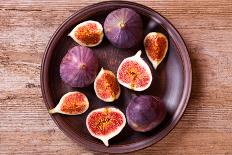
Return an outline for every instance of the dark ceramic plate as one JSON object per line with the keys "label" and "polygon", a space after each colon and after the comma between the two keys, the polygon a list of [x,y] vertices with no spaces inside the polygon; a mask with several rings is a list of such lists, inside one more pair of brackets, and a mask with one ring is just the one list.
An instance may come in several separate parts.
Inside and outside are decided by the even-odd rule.
{"label": "dark ceramic plate", "polygon": [[[42,63],[41,78],[41,84],[44,101],[48,109],[50,109],[56,106],[62,96],[67,92],[77,90],[86,94],[90,102],[90,106],[87,112],[78,116],[69,116],[58,114],[51,115],[52,118],[62,131],[70,138],[82,144],[89,149],[102,152],[119,153],[128,152],[138,150],[146,147],[157,142],[167,135],[175,126],[180,119],[187,105],[191,89],[191,77],[192,77],[190,61],[187,49],[180,35],[174,27],[162,16],[153,10],[145,6],[131,2],[115,1],[108,2],[102,2],[84,8],[78,11],[66,20],[58,29],[54,34],[49,42],[44,55]],[[96,20],[103,24],[105,18],[110,11],[123,7],[132,8],[142,16],[144,27],[144,37],[148,32],[155,31],[162,32],[168,37],[169,43],[169,48],[166,57],[160,65],[157,70],[152,70],[154,79],[150,88],[142,92],[134,92],[122,87],[120,98],[113,103],[105,103],[97,98],[94,92],[93,85],[82,89],[76,88],[72,88],[64,83],[62,81],[59,74],[59,66],[61,61],[67,50],[76,45],[77,45],[71,38],[66,35],[79,23],[86,20]],[[132,93],[139,94],[146,94],[155,95],[161,97],[164,101],[168,110],[168,114],[163,122],[156,128],[149,132],[144,133],[134,132],[127,124],[121,133],[109,141],[110,145],[109,147],[104,146],[101,141],[91,136],[88,132],[85,124],[85,120],[88,113],[94,109],[105,106],[112,105],[121,109],[124,113],[130,99]],[[133,49],[118,49],[111,45],[105,37],[103,41],[99,46],[92,48],[100,61],[100,65],[106,69],[110,69],[116,74],[117,68],[122,60],[127,57],[134,55],[137,50],[141,49],[144,51],[142,43]],[[151,64],[144,53],[142,56],[151,67]]]}

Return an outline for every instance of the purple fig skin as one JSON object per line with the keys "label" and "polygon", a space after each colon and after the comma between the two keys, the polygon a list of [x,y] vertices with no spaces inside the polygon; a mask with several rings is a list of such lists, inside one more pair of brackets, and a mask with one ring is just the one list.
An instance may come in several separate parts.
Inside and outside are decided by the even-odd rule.
{"label": "purple fig skin", "polygon": [[60,66],[60,75],[63,81],[68,84],[72,87],[80,87],[80,88],[89,86],[95,79],[98,69],[98,60],[91,49],[87,47],[81,46],[76,46],[72,48],[71,48],[63,58],[61,63]]}
{"label": "purple fig skin", "polygon": [[129,125],[133,130],[141,132],[146,132],[151,130],[158,126],[163,120],[165,117],[167,112],[166,111],[165,105],[161,99],[160,98],[149,95],[142,95],[140,96],[133,96],[126,110],[126,113],[127,121]]}
{"label": "purple fig skin", "polygon": [[121,8],[123,9],[118,9],[111,12],[106,18],[104,24],[104,28],[105,34],[109,41],[115,46],[119,48],[131,48],[138,44],[143,38],[143,23],[141,18],[140,15],[133,10],[128,8]]}

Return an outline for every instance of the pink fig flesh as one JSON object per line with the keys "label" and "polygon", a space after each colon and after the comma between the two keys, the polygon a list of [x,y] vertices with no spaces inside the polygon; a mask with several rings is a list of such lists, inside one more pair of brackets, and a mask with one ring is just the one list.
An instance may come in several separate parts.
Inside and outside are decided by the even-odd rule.
{"label": "pink fig flesh", "polygon": [[94,83],[94,89],[96,94],[98,98],[106,102],[111,102],[118,98],[120,94],[120,87],[115,75],[114,74],[114,73],[108,70],[104,70],[103,67],[97,76]]}
{"label": "pink fig flesh", "polygon": [[70,92],[66,94],[60,99],[60,100],[57,106],[49,111],[49,113],[53,114],[54,113],[58,113],[70,115],[78,115],[83,113],[87,110],[89,106],[89,102],[87,98],[83,93],[79,92]]}
{"label": "pink fig flesh", "polygon": [[82,113],[86,108],[85,96],[81,95],[83,94],[75,93],[77,94],[72,94],[68,96],[64,99],[63,104],[61,106],[61,111],[65,113],[75,114],[78,113]]}
{"label": "pink fig flesh", "polygon": [[156,69],[157,67],[161,62],[164,58],[167,52],[168,48],[168,41],[166,37],[166,36],[161,33],[155,32],[151,32],[145,37],[144,41],[144,45],[147,56],[151,62],[154,68]]}
{"label": "pink fig flesh", "polygon": [[151,71],[149,67],[146,63],[141,57],[141,51],[138,51],[134,56],[124,59],[120,65],[117,72],[117,77],[120,84],[130,89],[137,91],[142,91],[148,88],[151,84],[152,80],[152,76]]}
{"label": "pink fig flesh", "polygon": [[88,20],[90,21],[86,21],[79,24],[70,32],[69,36],[75,41],[79,44],[83,46],[91,47],[96,46],[101,43],[102,40],[104,35],[102,26],[99,22],[95,21]]}
{"label": "pink fig flesh", "polygon": [[89,113],[89,114],[86,119],[86,125],[88,130],[92,136],[99,139],[103,141],[103,143],[107,146],[109,146],[109,142],[108,144],[109,139],[110,139],[119,134],[124,127],[125,127],[126,121],[125,115],[118,109],[113,107],[105,107],[97,109],[96,109]]}
{"label": "pink fig flesh", "polygon": [[142,67],[140,66],[138,62],[134,61],[127,61],[122,65],[122,69],[119,73],[119,79],[126,83],[131,83],[131,86],[136,88],[137,87],[144,87],[148,84],[150,80],[150,77],[147,73],[146,75],[146,70]]}

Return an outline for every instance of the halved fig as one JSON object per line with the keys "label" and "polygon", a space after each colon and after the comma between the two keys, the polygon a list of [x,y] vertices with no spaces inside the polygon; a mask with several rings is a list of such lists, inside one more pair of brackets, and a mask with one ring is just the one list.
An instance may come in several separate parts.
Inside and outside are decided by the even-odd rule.
{"label": "halved fig", "polygon": [[114,73],[108,70],[104,70],[103,67],[97,76],[94,82],[94,89],[96,94],[98,98],[106,102],[112,102],[117,99],[120,95],[120,87],[115,75],[114,74]]}
{"label": "halved fig", "polygon": [[107,146],[109,146],[109,140],[119,134],[125,126],[126,124],[126,120],[125,116],[119,109],[112,107],[105,107],[97,109],[89,113],[86,119],[86,125],[88,130],[92,136],[99,139]]}
{"label": "halved fig", "polygon": [[141,58],[141,51],[138,51],[134,56],[124,59],[120,65],[117,72],[117,78],[120,84],[130,89],[137,91],[142,91],[148,88],[151,84],[152,80],[152,76],[151,71],[149,67],[145,61]]}
{"label": "halved fig", "polygon": [[50,115],[51,114],[58,113],[69,115],[78,115],[84,113],[89,107],[89,102],[87,98],[83,93],[75,91],[76,92],[71,92],[67,93],[61,98],[59,102],[55,108],[49,110]]}
{"label": "halved fig", "polygon": [[147,56],[151,62],[154,68],[156,69],[160,63],[161,63],[165,56],[167,52],[168,48],[168,40],[164,34],[157,32],[152,32],[148,34],[147,34],[144,40],[144,46]]}
{"label": "halved fig", "polygon": [[83,46],[92,47],[96,46],[100,44],[102,40],[104,35],[103,31],[103,27],[102,26],[99,22],[90,20],[81,23],[76,26],[69,34],[70,37],[79,44]]}

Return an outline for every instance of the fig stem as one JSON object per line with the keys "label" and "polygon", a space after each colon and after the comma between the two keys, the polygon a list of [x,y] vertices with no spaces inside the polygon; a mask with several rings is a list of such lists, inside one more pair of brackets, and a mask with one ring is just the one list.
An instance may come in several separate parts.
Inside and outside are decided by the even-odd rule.
{"label": "fig stem", "polygon": [[52,114],[56,113],[56,112],[55,108],[51,109],[48,111],[51,115]]}
{"label": "fig stem", "polygon": [[108,140],[102,140],[104,144],[104,145],[108,147],[109,145],[109,144]]}
{"label": "fig stem", "polygon": [[86,64],[82,63],[81,65],[80,63],[80,69],[81,69],[85,70],[86,68]]}
{"label": "fig stem", "polygon": [[159,64],[160,63],[154,62],[153,65],[156,70],[157,68]]}
{"label": "fig stem", "polygon": [[142,51],[140,49],[135,55],[135,57],[141,57]]}
{"label": "fig stem", "polygon": [[121,29],[122,28],[126,27],[125,26],[125,25],[122,21],[120,24]]}
{"label": "fig stem", "polygon": [[104,69],[103,66],[100,71],[102,71],[103,73]]}

